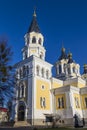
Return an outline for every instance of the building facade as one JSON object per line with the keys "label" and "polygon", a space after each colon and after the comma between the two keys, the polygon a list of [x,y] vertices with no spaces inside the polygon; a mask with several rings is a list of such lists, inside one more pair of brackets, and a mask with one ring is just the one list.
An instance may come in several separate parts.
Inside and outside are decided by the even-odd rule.
{"label": "building facade", "polygon": [[15,121],[25,121],[29,123],[31,125],[46,125],[50,124],[63,125],[74,125],[74,124],[77,118],[78,120],[78,124],[80,123],[81,124],[83,117],[86,123],[87,117],[87,65],[84,65],[84,71],[82,75],[80,73],[80,65],[75,62],[72,57],[72,53],[66,54],[65,49],[66,48],[62,47],[61,52],[61,54],[57,62],[55,63],[56,75],[55,77],[52,77],[52,69],[53,65],[49,63],[45,60],[45,55],[46,51],[43,42],[44,44],[44,37],[40,31],[40,29],[38,25],[36,17],[36,13],[34,12],[32,21],[28,30],[24,37],[25,39],[25,45],[22,51],[23,56],[23,60],[18,63],[15,65],[16,69],[17,84],[16,87],[16,106],[15,110],[16,112],[15,117]]}

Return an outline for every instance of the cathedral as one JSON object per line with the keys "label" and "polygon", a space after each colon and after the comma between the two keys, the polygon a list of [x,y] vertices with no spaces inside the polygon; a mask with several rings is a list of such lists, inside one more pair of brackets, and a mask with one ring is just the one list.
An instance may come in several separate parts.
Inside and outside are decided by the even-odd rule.
{"label": "cathedral", "polygon": [[45,60],[46,54],[45,56],[46,50],[44,46],[44,37],[41,32],[38,24],[37,19],[36,12],[34,11],[33,17],[29,28],[27,32],[24,37],[25,41],[25,44],[22,50],[23,60],[15,64],[16,70],[16,76],[17,80],[16,91],[16,97],[15,118],[15,122],[19,122],[24,121],[28,123],[30,125],[44,125],[42,126],[49,125],[53,125],[51,124],[62,126],[74,126],[75,121],[79,124],[81,124],[84,118],[85,123],[86,125],[87,119],[87,67],[86,63],[84,66],[84,70],[83,74],[80,74],[80,65],[73,60],[72,54],[70,51],[67,55],[64,47],[61,48],[61,50],[60,55],[57,61],[55,61],[55,66],[56,74],[54,78],[52,75],[52,71],[53,65],[49,63]]}

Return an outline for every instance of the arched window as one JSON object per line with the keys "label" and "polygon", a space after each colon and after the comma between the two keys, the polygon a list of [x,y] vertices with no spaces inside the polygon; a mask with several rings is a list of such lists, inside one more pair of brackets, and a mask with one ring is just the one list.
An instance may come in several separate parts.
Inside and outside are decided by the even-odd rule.
{"label": "arched window", "polygon": [[20,70],[20,78],[22,78],[23,74],[23,70],[21,68]]}
{"label": "arched window", "polygon": [[75,67],[73,67],[73,73],[75,73]]}
{"label": "arched window", "polygon": [[71,74],[70,68],[68,68],[68,74]]}
{"label": "arched window", "polygon": [[21,88],[21,96],[24,97],[24,85],[22,85]]}
{"label": "arched window", "polygon": [[61,109],[59,108],[64,108],[64,97],[59,97],[58,100],[58,108]]}
{"label": "arched window", "polygon": [[63,68],[64,66],[64,74],[66,71],[66,64],[64,64]]}
{"label": "arched window", "polygon": [[85,99],[85,108],[87,108],[87,97],[85,97],[84,101]]}
{"label": "arched window", "polygon": [[40,67],[38,66],[37,65],[36,70],[37,76],[39,76]]}
{"label": "arched window", "polygon": [[47,70],[46,73],[46,77],[48,80],[49,76],[49,70]]}
{"label": "arched window", "polygon": [[43,53],[41,51],[40,58],[41,59],[43,59]]}
{"label": "arched window", "polygon": [[42,73],[42,77],[44,77],[44,68],[42,68],[41,73]]}
{"label": "arched window", "polygon": [[20,99],[21,97],[21,85],[18,90],[20,92],[18,92]]}
{"label": "arched window", "polygon": [[36,43],[36,38],[34,36],[32,39],[32,43]]}
{"label": "arched window", "polygon": [[23,58],[27,59],[27,52],[25,52],[25,57]]}
{"label": "arched window", "polygon": [[41,46],[41,42],[42,42],[41,38],[39,38],[38,42]]}
{"label": "arched window", "polygon": [[43,97],[43,107],[46,107],[46,99],[47,98]]}
{"label": "arched window", "polygon": [[23,66],[23,78],[26,74],[26,68],[27,67]]}
{"label": "arched window", "polygon": [[40,59],[42,59],[42,55],[40,55]]}
{"label": "arched window", "polygon": [[61,65],[59,65],[59,74],[61,74]]}
{"label": "arched window", "polygon": [[45,108],[46,106],[46,98],[44,97],[40,97],[40,104],[41,108]]}
{"label": "arched window", "polygon": [[27,76],[29,73],[29,66],[27,66],[27,71],[26,69],[27,72]]}

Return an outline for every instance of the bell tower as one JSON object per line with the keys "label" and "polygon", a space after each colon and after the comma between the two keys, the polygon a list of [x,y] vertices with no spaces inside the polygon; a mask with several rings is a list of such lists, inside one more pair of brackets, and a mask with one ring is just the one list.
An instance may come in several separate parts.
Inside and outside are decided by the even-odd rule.
{"label": "bell tower", "polygon": [[40,29],[38,25],[36,17],[37,17],[36,14],[36,13],[34,10],[33,18],[27,33],[26,33],[24,37],[25,39],[25,45],[23,49],[22,50],[23,56],[23,60],[31,56],[32,55],[36,56],[41,59],[44,60],[45,60],[45,51],[46,51],[43,45],[44,39],[43,35],[41,34]]}
{"label": "bell tower", "polygon": [[87,64],[84,64],[83,68],[84,67],[83,75],[82,73],[82,80],[83,78],[86,82],[86,86],[87,84]]}
{"label": "bell tower", "polygon": [[66,77],[66,70],[67,60],[68,60],[66,52],[64,47],[62,47],[61,52],[61,54],[59,58],[58,59],[58,60],[55,65],[56,69],[56,77],[60,79],[65,79]]}
{"label": "bell tower", "polygon": [[61,55],[56,63],[55,68],[56,66],[56,77],[62,80],[66,80],[67,78],[71,78],[80,77],[80,65],[76,63],[75,62],[72,57],[72,53],[69,52],[68,56],[65,51],[65,50],[64,46],[61,50]]}
{"label": "bell tower", "polygon": [[72,53],[70,52],[69,51],[68,57],[67,70],[68,77],[72,78],[75,77],[80,77],[80,65],[75,62],[72,57]]}

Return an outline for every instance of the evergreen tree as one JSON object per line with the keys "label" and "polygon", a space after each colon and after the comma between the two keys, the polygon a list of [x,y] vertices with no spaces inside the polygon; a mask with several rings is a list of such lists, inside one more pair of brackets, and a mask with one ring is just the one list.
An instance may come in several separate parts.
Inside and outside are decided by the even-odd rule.
{"label": "evergreen tree", "polygon": [[0,40],[0,104],[2,104],[2,107],[6,106],[11,99],[13,98],[14,94],[14,83],[15,85],[14,76],[14,70],[12,66],[10,66],[10,62],[13,52],[12,54],[11,47],[9,47],[6,40]]}

